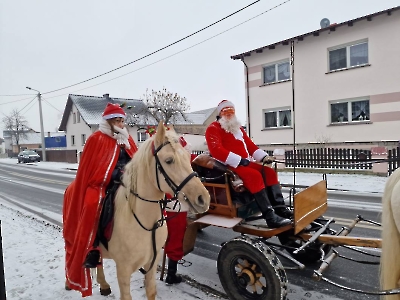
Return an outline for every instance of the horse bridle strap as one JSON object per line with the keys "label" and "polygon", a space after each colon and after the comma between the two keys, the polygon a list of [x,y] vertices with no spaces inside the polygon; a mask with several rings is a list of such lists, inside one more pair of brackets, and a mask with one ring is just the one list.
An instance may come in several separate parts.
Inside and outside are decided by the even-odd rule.
{"label": "horse bridle strap", "polygon": [[157,154],[165,145],[170,144],[170,143],[171,142],[167,141],[165,142],[155,149],[154,143],[153,141],[152,148],[153,154],[156,160],[156,176],[158,189],[161,191],[161,189],[157,170],[162,174],[166,182],[174,192],[174,197],[177,197],[179,193],[186,184],[194,177],[198,177],[198,176],[197,172],[193,172],[190,174],[178,185],[170,178],[162,166]]}

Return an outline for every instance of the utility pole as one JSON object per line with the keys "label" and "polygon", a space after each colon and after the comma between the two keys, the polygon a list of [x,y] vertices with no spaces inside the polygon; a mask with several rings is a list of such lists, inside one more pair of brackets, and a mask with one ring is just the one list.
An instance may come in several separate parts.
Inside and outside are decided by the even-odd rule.
{"label": "utility pole", "polygon": [[46,151],[44,135],[43,117],[42,112],[41,97],[41,93],[37,90],[33,89],[29,87],[26,87],[27,89],[32,90],[38,92],[37,97],[38,97],[39,107],[40,124],[41,130],[41,134],[42,152],[42,161],[46,161]]}

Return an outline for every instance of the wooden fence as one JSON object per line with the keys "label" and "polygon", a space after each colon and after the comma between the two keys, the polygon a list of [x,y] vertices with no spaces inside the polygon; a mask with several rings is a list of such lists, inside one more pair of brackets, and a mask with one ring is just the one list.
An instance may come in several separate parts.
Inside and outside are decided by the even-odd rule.
{"label": "wooden fence", "polygon": [[300,149],[296,150],[296,159],[294,158],[293,150],[285,152],[285,161],[286,167],[294,167],[296,161],[296,167],[301,168],[322,168],[350,170],[372,170],[372,164],[359,164],[361,154],[365,154],[365,160],[371,160],[371,150],[351,149],[320,148],[316,149]]}

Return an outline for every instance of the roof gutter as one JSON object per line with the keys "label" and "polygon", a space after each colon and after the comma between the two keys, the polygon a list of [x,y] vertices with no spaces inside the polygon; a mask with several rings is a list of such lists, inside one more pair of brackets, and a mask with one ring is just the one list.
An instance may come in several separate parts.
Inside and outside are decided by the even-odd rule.
{"label": "roof gutter", "polygon": [[247,133],[250,138],[251,138],[250,121],[250,107],[249,90],[249,80],[248,67],[244,60],[244,56],[242,56],[241,59],[245,67],[246,71],[246,84],[247,102]]}

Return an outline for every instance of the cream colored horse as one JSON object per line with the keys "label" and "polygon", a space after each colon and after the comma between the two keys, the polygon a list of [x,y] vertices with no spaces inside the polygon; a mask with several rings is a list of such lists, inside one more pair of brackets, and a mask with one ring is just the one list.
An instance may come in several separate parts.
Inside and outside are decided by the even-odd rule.
{"label": "cream colored horse", "polygon": [[[382,201],[382,243],[381,266],[381,288],[385,290],[399,288],[400,286],[400,261],[399,257],[400,253],[400,169],[397,169],[389,178],[386,184]],[[384,296],[383,299],[392,300],[400,300],[400,294],[395,294],[397,295]]]}
{"label": "cream colored horse", "polygon": [[[163,198],[165,193],[175,194],[179,184],[184,184],[178,195],[179,201],[187,201],[193,212],[202,213],[208,210],[210,199],[209,193],[197,177],[192,175],[193,171],[191,167],[189,154],[182,147],[174,130],[166,130],[164,125],[160,123],[154,136],[141,145],[131,161],[125,168],[125,172],[123,176],[123,185],[118,189],[115,199],[114,225],[111,239],[108,246],[108,251],[101,245],[103,257],[113,259],[116,264],[117,276],[122,300],[131,300],[130,287],[131,274],[141,268],[147,271],[144,282],[147,298],[152,300],[156,299],[156,284],[155,277],[160,251],[164,245],[167,237],[166,223],[155,230],[155,245],[153,245],[151,228],[163,217],[161,213],[160,206],[156,201]],[[105,279],[102,265],[97,270],[97,280],[102,291],[111,288]],[[158,161],[165,173],[156,165]],[[154,251],[157,254],[153,265]],[[154,202],[149,202],[145,200],[157,200]]]}

